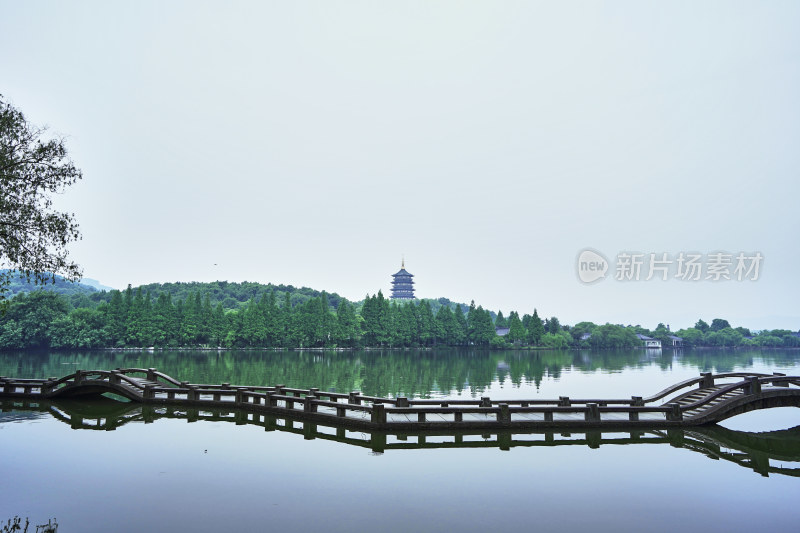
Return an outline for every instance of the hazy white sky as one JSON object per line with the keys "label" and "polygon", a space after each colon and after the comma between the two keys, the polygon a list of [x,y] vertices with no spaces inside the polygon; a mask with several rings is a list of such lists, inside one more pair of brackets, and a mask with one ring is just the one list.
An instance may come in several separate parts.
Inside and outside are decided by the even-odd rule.
{"label": "hazy white sky", "polygon": [[[720,316],[745,326],[800,328],[799,292],[800,46],[800,3],[791,1],[584,2],[146,2],[0,2],[0,92],[34,121],[63,134],[85,179],[58,200],[78,218],[85,238],[71,249],[87,276],[117,288],[149,282],[230,280],[282,283],[334,291],[354,300],[388,287],[403,254],[421,297],[445,297],[498,310],[556,315],[564,322],[670,323],[674,329]],[[588,246],[613,259],[620,252],[761,252],[764,258],[758,281],[604,281],[585,286],[576,278],[576,256]]]}

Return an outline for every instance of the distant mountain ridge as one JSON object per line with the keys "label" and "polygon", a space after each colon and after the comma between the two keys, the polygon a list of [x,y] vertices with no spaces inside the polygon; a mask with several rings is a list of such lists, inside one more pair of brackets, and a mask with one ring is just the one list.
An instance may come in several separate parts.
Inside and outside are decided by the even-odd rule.
{"label": "distant mountain ridge", "polygon": [[[31,282],[27,282],[24,276],[20,276],[12,278],[8,287],[6,296],[10,298],[20,293],[24,293],[39,290],[46,290],[69,296],[83,294],[90,294],[98,292],[99,289],[87,283],[66,281],[63,277],[57,275],[54,283],[50,282],[43,285],[37,285]],[[1,271],[8,272],[8,268]],[[95,280],[90,280],[98,284]]]}
{"label": "distant mountain ridge", "polygon": [[110,291],[115,290],[115,288],[101,284],[99,281],[91,278],[83,278],[80,280],[80,284],[89,286],[94,288],[99,291]]}

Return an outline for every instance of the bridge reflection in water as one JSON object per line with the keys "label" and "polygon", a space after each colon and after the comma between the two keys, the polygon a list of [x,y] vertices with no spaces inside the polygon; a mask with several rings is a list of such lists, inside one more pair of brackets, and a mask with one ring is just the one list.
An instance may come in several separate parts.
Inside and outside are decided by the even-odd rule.
{"label": "bridge reflection in water", "polygon": [[51,416],[75,429],[109,431],[130,423],[152,423],[160,419],[184,419],[188,422],[207,421],[259,426],[268,431],[279,431],[302,435],[305,440],[322,439],[367,449],[374,453],[414,449],[496,448],[504,450],[520,447],[586,446],[593,448],[610,445],[668,445],[697,452],[711,459],[728,461],[749,469],[766,477],[772,474],[800,477],[800,426],[780,431],[757,433],[736,431],[717,426],[640,429],[605,427],[598,429],[523,431],[477,431],[433,430],[398,432],[357,429],[280,416],[254,413],[239,409],[202,408],[141,404],[101,398],[90,401],[73,400],[39,401],[5,399],[0,402],[0,422]]}

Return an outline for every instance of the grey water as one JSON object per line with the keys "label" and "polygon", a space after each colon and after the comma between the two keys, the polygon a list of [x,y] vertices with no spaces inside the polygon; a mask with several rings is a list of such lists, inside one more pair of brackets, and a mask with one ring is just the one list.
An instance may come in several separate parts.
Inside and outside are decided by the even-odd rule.
{"label": "grey water", "polygon": [[[305,427],[300,422],[280,421],[270,427],[235,422],[226,412],[209,412],[196,422],[180,413],[166,413],[111,402],[55,404],[25,409],[4,404],[0,419],[0,521],[19,515],[39,524],[56,517],[61,532],[312,530],[341,531],[508,531],[526,529],[549,531],[749,531],[755,527],[794,530],[800,516],[796,503],[800,490],[800,409],[786,408],[758,411],[731,418],[718,427],[689,431],[521,434],[383,435]],[[0,353],[0,375],[19,377],[58,377],[75,371],[124,367],[156,368],[183,381],[306,387],[383,396],[527,398],[646,396],[702,372],[748,371],[800,375],[800,350],[680,350],[676,351],[491,351],[457,350],[332,352],[260,351]]]}

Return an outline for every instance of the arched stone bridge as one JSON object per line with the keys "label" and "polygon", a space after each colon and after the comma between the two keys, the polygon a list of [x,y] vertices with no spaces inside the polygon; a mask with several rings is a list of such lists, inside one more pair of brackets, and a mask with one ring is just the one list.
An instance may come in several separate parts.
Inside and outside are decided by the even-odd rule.
{"label": "arched stone bridge", "polygon": [[550,400],[515,400],[493,401],[487,397],[476,400],[439,400],[371,397],[355,392],[346,394],[309,389],[296,389],[283,386],[245,386],[190,384],[152,369],[129,368],[110,370],[79,371],[59,379],[17,379],[0,377],[0,396],[25,402],[111,393],[139,403],[238,408],[248,412],[251,418],[268,414],[348,426],[390,430],[579,427],[667,427],[708,425],[751,410],[788,406],[800,407],[800,377],[777,374],[742,373],[704,374],[674,385],[650,397],[633,396],[627,399],[574,399],[567,397]]}

